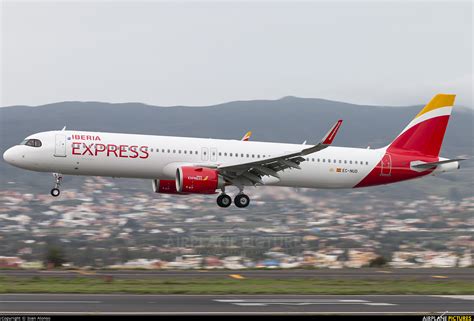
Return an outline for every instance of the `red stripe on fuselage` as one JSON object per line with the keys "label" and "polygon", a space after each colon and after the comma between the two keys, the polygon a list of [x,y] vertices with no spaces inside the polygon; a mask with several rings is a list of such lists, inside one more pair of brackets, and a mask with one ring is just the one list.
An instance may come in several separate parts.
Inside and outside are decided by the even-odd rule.
{"label": "red stripe on fuselage", "polygon": [[387,170],[387,163],[382,165],[383,158],[371,172],[360,182],[354,188],[386,184],[412,179],[427,175],[431,173],[434,169],[429,169],[421,172],[415,171],[410,168],[410,162],[417,160],[425,162],[433,162],[438,161],[438,157],[407,155],[393,154],[387,153],[384,155],[390,155],[391,160],[390,171]]}

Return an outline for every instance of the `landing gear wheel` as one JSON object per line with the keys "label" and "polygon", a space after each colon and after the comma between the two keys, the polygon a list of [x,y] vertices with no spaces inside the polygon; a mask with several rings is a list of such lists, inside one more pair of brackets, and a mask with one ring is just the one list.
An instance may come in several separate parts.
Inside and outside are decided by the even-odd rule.
{"label": "landing gear wheel", "polygon": [[54,197],[56,197],[60,195],[60,190],[57,188],[53,188],[51,191],[51,195]]}
{"label": "landing gear wheel", "polygon": [[249,197],[245,194],[237,194],[239,195],[235,196],[234,201],[235,205],[240,208],[244,208],[248,206],[250,202],[250,201]]}
{"label": "landing gear wheel", "polygon": [[232,201],[231,197],[226,194],[220,194],[217,198],[217,202],[218,206],[225,208],[230,206],[232,202]]}
{"label": "landing gear wheel", "polygon": [[53,175],[55,182],[54,187],[50,192],[53,197],[56,197],[60,195],[60,191],[59,188],[61,184],[62,179],[62,175],[59,173],[53,173]]}

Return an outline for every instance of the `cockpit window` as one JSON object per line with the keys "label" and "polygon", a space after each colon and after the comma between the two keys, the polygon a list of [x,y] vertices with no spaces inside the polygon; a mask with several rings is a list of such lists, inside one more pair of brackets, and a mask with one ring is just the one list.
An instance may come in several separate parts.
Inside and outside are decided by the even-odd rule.
{"label": "cockpit window", "polygon": [[21,145],[24,145],[34,147],[41,147],[42,145],[41,141],[37,139],[28,139],[23,141],[22,141]]}

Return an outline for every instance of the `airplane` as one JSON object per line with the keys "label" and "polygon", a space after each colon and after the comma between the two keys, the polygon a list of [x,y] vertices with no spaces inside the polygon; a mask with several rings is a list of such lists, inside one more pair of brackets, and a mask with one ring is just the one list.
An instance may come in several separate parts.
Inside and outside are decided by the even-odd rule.
{"label": "airplane", "polygon": [[231,206],[232,198],[225,193],[228,186],[238,187],[238,192],[232,200],[237,207],[246,208],[251,200],[244,192],[244,187],[265,185],[310,188],[358,188],[393,183],[459,169],[462,158],[450,159],[438,157],[456,95],[437,94],[389,145],[375,149],[367,149],[331,146],[342,123],[340,119],[316,145],[262,142],[239,140],[210,139],[65,130],[42,132],[28,136],[19,144],[8,149],[3,155],[4,160],[11,165],[28,170],[53,173],[54,187],[50,194],[55,197],[60,195],[60,187],[63,175],[82,175],[150,179],[154,192],[180,195],[197,194],[218,194],[217,205],[224,208]]}

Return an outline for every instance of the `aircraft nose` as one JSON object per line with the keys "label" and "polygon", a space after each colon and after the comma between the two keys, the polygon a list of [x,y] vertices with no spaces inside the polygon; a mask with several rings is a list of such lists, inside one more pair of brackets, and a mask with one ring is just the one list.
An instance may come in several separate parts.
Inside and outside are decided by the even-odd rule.
{"label": "aircraft nose", "polygon": [[13,147],[5,151],[3,155],[3,159],[8,163],[11,164],[13,163],[15,158],[14,155]]}

